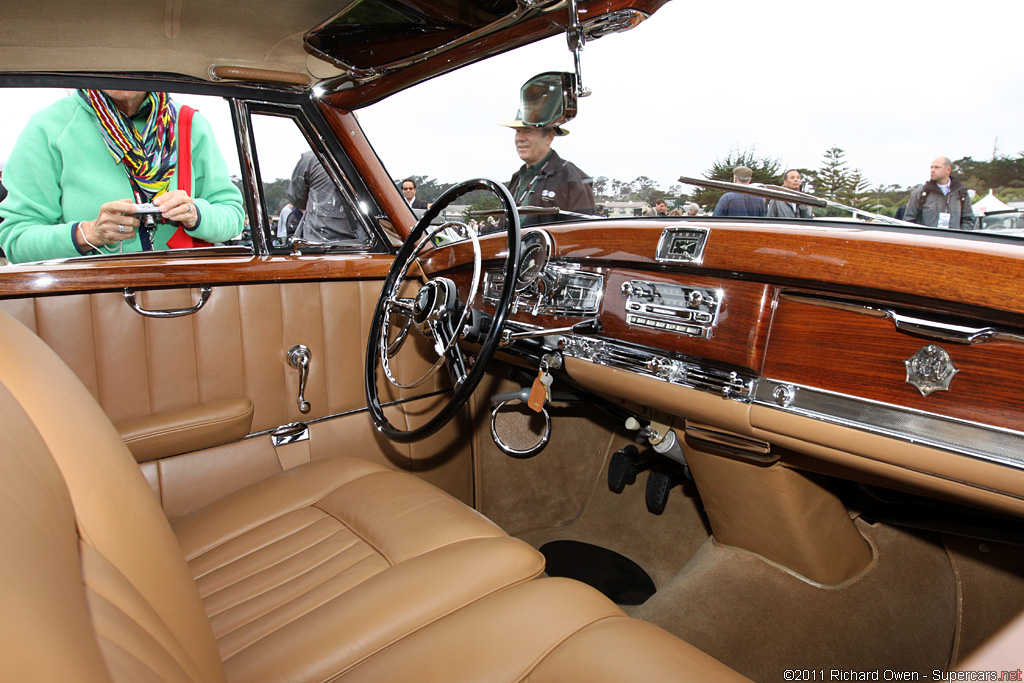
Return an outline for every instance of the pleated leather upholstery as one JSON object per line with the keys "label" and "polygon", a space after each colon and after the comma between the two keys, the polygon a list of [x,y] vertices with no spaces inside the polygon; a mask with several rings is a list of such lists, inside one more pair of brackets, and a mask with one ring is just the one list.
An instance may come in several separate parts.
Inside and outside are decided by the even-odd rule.
{"label": "pleated leather upholstery", "polygon": [[[324,680],[406,634],[501,588],[535,577],[542,571],[543,557],[524,543],[510,538],[479,514],[417,478],[351,457],[317,461],[255,484],[178,521],[175,535],[123,441],[84,386],[36,336],[6,314],[0,314],[0,384],[12,395],[28,429],[36,428],[41,439],[25,444],[28,455],[52,463],[34,476],[50,486],[38,496],[30,495],[10,517],[35,520],[38,528],[6,530],[1,554],[16,560],[3,566],[4,606],[12,601],[7,588],[30,583],[29,607],[38,598],[43,626],[67,603],[73,629],[86,643],[73,651],[100,680],[224,681],[226,668],[239,681]],[[31,576],[46,568],[44,559],[59,563],[62,571],[32,585]],[[18,628],[13,613],[2,616],[6,631]],[[52,582],[57,604],[38,593]],[[48,639],[38,632],[37,655]],[[15,480],[13,485],[32,493],[33,489]],[[202,599],[192,573],[202,582]]]}
{"label": "pleated leather upholstery", "polygon": [[[214,400],[247,397],[254,405],[252,431],[260,431],[295,421],[363,408],[363,362],[366,338],[381,285],[380,281],[344,281],[340,282],[233,285],[216,285],[207,304],[196,314],[175,318],[146,318],[130,309],[120,292],[0,300],[0,306],[40,336],[78,376],[114,423]],[[137,292],[139,303],[147,309],[188,308],[198,299],[197,290],[185,288]],[[313,405],[309,415],[298,412],[299,372],[287,363],[287,351],[296,344],[304,344],[313,352],[305,397]],[[399,376],[407,380],[423,375],[432,352],[411,348],[426,343],[416,338],[394,361]],[[383,400],[410,396],[436,386],[404,391],[380,384]],[[442,371],[438,381],[447,381]]]}

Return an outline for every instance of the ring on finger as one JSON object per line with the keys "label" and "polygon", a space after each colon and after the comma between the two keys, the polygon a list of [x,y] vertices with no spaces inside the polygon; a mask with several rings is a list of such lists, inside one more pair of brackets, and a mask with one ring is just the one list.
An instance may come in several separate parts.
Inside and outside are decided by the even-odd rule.
{"label": "ring on finger", "polygon": [[119,225],[119,230],[121,234],[125,234],[125,230],[123,225]]}

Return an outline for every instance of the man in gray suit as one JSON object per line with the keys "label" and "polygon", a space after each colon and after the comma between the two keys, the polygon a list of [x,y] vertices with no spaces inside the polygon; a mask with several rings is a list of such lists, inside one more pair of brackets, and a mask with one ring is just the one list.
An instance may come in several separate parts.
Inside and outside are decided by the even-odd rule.
{"label": "man in gray suit", "polygon": [[[813,218],[812,211],[810,206],[782,200],[773,199],[768,202],[766,217],[793,218]],[[784,173],[783,188],[799,191],[802,185],[802,177],[799,171],[795,169],[789,169]]]}

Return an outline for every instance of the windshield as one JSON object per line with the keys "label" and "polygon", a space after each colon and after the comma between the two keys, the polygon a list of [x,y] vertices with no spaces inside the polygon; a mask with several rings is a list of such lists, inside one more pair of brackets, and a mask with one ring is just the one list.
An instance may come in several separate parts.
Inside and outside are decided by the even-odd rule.
{"label": "windshield", "polygon": [[[781,201],[772,218],[796,221],[851,215],[837,205],[887,216],[906,216],[937,229],[964,230],[988,226],[977,219],[987,208],[982,199],[998,200],[1003,210],[1024,204],[1024,131],[1018,122],[1024,96],[1013,68],[1017,58],[1010,41],[988,40],[993,20],[1007,9],[1003,3],[983,2],[966,12],[961,6],[942,5],[926,12],[915,6],[869,0],[853,8],[823,8],[819,2],[792,2],[783,7],[749,2],[732,3],[727,19],[714,3],[669,3],[635,29],[588,43],[583,54],[583,82],[594,94],[580,100],[578,117],[564,126],[569,134],[553,138],[550,149],[589,179],[597,214],[614,218],[667,214],[712,216],[727,190],[683,184],[679,177],[733,182],[736,167],[750,168],[751,183],[783,187],[789,169],[798,189],[827,201],[824,207]],[[448,184],[483,175],[509,183],[527,160],[512,128],[500,126],[516,118],[520,85],[538,72],[572,69],[572,57],[560,35],[435,79],[360,111],[360,120],[397,185],[407,178],[416,182],[416,198],[429,204]],[[772,199],[745,198],[726,202],[755,217],[767,214]],[[980,64],[952,46],[986,45]],[[932,164],[941,157],[951,161],[934,182]],[[744,216],[731,207],[729,219]],[[535,193],[530,204],[544,204]]]}

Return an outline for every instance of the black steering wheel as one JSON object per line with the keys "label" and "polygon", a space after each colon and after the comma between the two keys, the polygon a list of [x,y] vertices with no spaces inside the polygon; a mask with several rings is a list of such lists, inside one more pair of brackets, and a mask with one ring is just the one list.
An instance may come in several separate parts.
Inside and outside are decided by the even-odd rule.
{"label": "black steering wheel", "polygon": [[[392,441],[411,442],[431,436],[451,420],[466,403],[483,376],[497,349],[515,292],[514,285],[520,262],[520,223],[513,197],[504,184],[483,178],[463,182],[448,189],[431,206],[417,224],[399,251],[386,279],[372,319],[366,353],[364,384],[368,408],[376,429]],[[461,222],[448,222],[438,226],[430,224],[455,199],[475,190],[489,190],[499,199],[507,228],[508,248],[503,270],[504,283],[488,327],[476,341],[481,346],[474,362],[468,368],[458,344],[471,317],[481,279],[481,249],[476,231]],[[453,386],[453,395],[435,416],[418,428],[409,430],[398,429],[385,418],[377,386],[377,369],[381,368],[390,382],[401,389],[419,386],[439,370],[441,364],[447,367]],[[411,267],[421,253],[435,238],[452,235],[470,239],[474,249],[474,270],[471,290],[465,302],[461,301],[455,283],[444,276],[427,280],[413,298],[402,298],[397,295]],[[410,329],[429,338],[439,358],[419,380],[403,385],[390,372],[389,361],[400,349]],[[387,334],[393,315],[405,321],[398,339],[388,343]]]}

